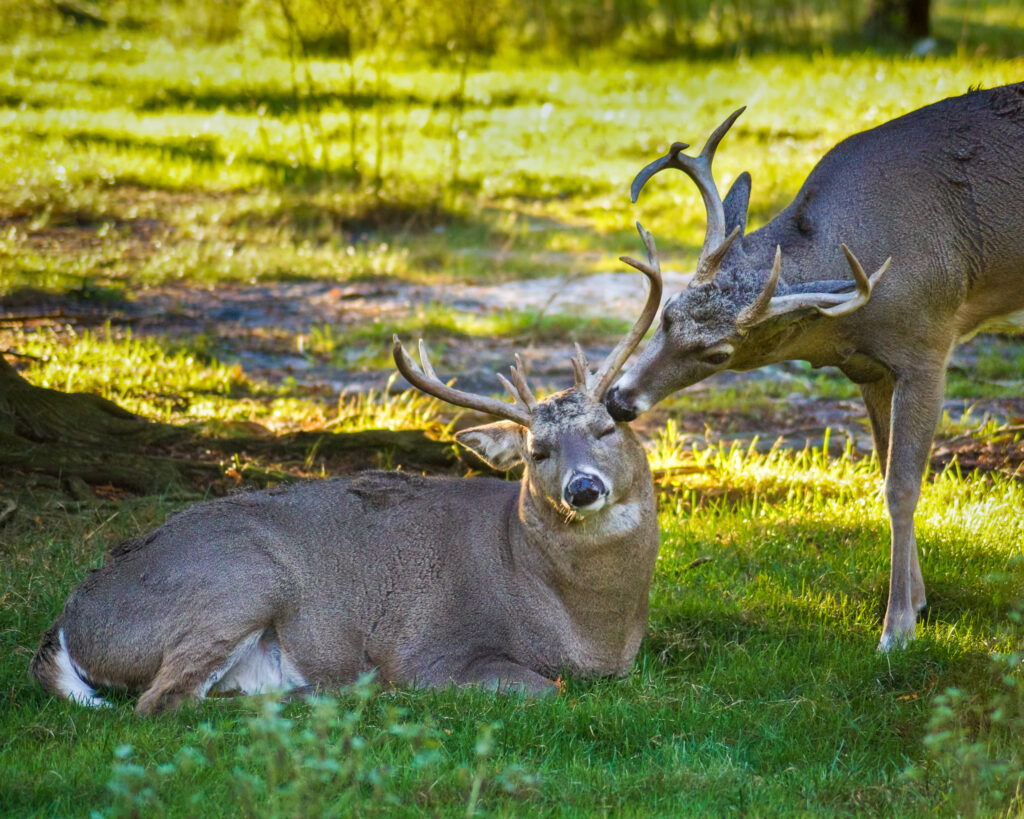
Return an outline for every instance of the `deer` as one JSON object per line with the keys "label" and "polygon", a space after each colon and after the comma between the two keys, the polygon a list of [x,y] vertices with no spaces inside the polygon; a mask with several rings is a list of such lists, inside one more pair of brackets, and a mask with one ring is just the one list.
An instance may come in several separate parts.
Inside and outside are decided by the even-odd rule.
{"label": "deer", "polygon": [[603,403],[604,394],[657,315],[663,286],[653,238],[638,225],[649,260],[623,259],[647,278],[650,289],[641,315],[594,372],[578,344],[571,360],[575,384],[539,400],[532,393],[519,355],[508,379],[498,376],[513,401],[461,391],[438,377],[421,339],[418,366],[395,335],[393,361],[411,385],[432,397],[502,419],[459,431],[455,439],[498,471],[524,465],[522,478],[428,476],[382,471],[237,494],[192,505],[147,534],[122,542],[72,592],[30,663],[30,673],[48,693],[88,706],[107,705],[98,688],[122,689],[139,694],[135,712],[144,716],[175,709],[187,700],[222,692],[300,691],[350,683],[372,670],[383,684],[425,687],[476,685],[525,694],[551,692],[563,671],[583,677],[626,675],[646,629],[649,589],[660,541],[652,476],[643,445],[627,423],[614,422]]}
{"label": "deer", "polygon": [[792,203],[760,228],[745,235],[752,176],[742,172],[722,199],[712,175],[712,162],[721,139],[745,109],[736,110],[715,129],[697,156],[681,153],[690,146],[680,141],[638,173],[630,187],[633,203],[652,176],[671,167],[682,171],[697,185],[707,214],[706,230],[696,269],[685,289],[666,300],[660,322],[645,349],[605,396],[610,415],[618,421],[629,421],[674,392],[723,370],[745,371],[788,360],[835,367],[858,386],[864,402],[884,483],[883,492],[890,521],[891,556],[888,600],[878,649],[884,651],[905,646],[915,635],[917,617],[927,603],[915,536],[914,517],[942,409],[947,362],[956,344],[981,330],[1024,327],[1024,82],[944,99],[844,139],[826,153],[808,176]]}

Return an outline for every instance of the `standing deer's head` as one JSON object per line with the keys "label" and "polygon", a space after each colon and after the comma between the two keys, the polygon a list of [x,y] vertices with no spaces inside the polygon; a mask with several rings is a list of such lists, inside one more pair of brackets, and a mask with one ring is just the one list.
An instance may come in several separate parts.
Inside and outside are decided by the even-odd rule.
{"label": "standing deer's head", "polygon": [[456,439],[496,469],[507,470],[523,462],[526,467],[524,481],[538,506],[557,509],[567,521],[584,518],[612,505],[632,491],[646,471],[646,458],[641,445],[627,424],[615,422],[603,403],[604,394],[657,315],[663,285],[653,238],[638,225],[648,253],[648,263],[624,257],[624,261],[643,272],[650,284],[647,301],[640,318],[593,373],[579,344],[571,361],[575,378],[574,387],[537,400],[528,386],[518,354],[509,380],[498,374],[513,403],[457,390],[441,381],[431,365],[422,339],[419,344],[421,366],[417,366],[396,336],[392,352],[399,371],[418,389],[452,404],[497,416],[505,420],[457,432]]}
{"label": "standing deer's head", "polygon": [[[689,145],[675,142],[668,153],[642,169],[630,186],[634,203],[647,180],[665,168],[676,168],[687,174],[697,185],[707,212],[706,232],[697,267],[687,288],[666,302],[659,327],[634,366],[608,391],[605,401],[613,419],[628,422],[673,392],[725,369],[749,369],[766,363],[765,357],[795,331],[797,322],[811,314],[836,317],[850,313],[866,304],[875,284],[889,267],[889,259],[869,278],[847,245],[841,245],[855,280],[807,282],[789,285],[780,282],[781,248],[777,247],[772,268],[753,271],[741,252],[730,252],[742,232],[750,179],[748,173],[740,176],[723,202],[712,176],[711,167],[717,145],[745,108],[735,111],[713,132],[697,158],[680,153]],[[736,227],[726,236],[727,214]]]}

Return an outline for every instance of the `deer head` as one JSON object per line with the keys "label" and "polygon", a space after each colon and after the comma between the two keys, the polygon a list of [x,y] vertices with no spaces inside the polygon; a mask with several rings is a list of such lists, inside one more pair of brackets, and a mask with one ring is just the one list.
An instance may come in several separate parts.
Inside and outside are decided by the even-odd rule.
{"label": "deer head", "polygon": [[574,387],[537,400],[529,387],[519,355],[508,379],[499,374],[498,378],[511,397],[511,402],[461,391],[441,381],[435,373],[422,340],[419,344],[420,366],[413,361],[396,335],[392,352],[398,369],[417,389],[455,405],[498,416],[504,420],[459,431],[455,438],[493,467],[503,471],[525,463],[524,481],[539,506],[554,507],[568,520],[595,514],[629,492],[646,464],[644,451],[628,425],[614,421],[603,402],[606,391],[653,321],[660,304],[662,288],[661,275],[653,239],[640,225],[637,226],[649,254],[647,263],[623,256],[622,260],[641,271],[649,281],[649,294],[640,318],[593,373],[579,344],[571,361],[575,379]]}
{"label": "deer head", "polygon": [[[889,259],[869,278],[848,246],[841,245],[854,278],[787,284],[782,275],[782,251],[778,246],[771,269],[752,268],[742,252],[743,215],[738,213],[740,199],[745,212],[750,175],[742,174],[723,202],[712,176],[712,162],[719,142],[744,109],[735,110],[713,133],[697,158],[682,154],[686,143],[674,143],[668,154],[643,168],[630,186],[634,203],[647,180],[665,168],[676,168],[687,174],[697,185],[707,210],[707,228],[697,267],[686,289],[666,302],[660,326],[632,369],[623,375],[605,397],[610,413],[618,422],[631,420],[671,393],[724,369],[749,369],[767,363],[771,353],[789,338],[801,321],[813,315],[834,318],[849,314],[866,304],[874,286],[889,268]],[[730,221],[738,222],[727,236],[726,227]]]}

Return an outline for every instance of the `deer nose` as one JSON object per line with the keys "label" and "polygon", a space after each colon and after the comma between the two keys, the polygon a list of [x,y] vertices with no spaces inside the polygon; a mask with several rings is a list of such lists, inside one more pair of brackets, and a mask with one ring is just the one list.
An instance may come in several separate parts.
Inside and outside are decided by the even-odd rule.
{"label": "deer nose", "polygon": [[638,414],[632,400],[628,398],[622,389],[618,387],[613,387],[606,395],[604,402],[609,413],[615,421],[626,422],[634,420]]}
{"label": "deer nose", "polygon": [[608,492],[600,478],[591,474],[578,472],[573,474],[566,486],[563,494],[566,502],[573,508],[584,508],[592,505],[603,495]]}

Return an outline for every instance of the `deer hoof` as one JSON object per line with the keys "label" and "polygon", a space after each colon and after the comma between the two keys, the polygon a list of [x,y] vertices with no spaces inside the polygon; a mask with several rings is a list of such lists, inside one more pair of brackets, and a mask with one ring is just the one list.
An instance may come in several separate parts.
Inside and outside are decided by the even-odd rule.
{"label": "deer hoof", "polygon": [[892,650],[897,650],[905,648],[909,643],[915,639],[916,617],[915,619],[912,614],[909,626],[901,628],[892,626],[887,622],[885,626],[878,646],[878,650],[883,653],[887,653]]}

